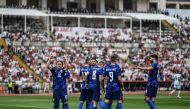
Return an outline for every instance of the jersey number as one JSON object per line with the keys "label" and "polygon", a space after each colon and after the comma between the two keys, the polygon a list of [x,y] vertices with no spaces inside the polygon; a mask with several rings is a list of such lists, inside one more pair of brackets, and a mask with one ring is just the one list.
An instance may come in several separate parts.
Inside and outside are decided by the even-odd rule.
{"label": "jersey number", "polygon": [[113,81],[113,72],[109,72],[110,81]]}
{"label": "jersey number", "polygon": [[96,80],[96,71],[93,71],[92,79],[95,80]]}

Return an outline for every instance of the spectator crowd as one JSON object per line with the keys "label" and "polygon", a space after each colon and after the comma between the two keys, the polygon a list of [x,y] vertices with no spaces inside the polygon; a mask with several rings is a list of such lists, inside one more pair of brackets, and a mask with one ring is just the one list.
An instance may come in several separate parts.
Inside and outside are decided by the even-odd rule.
{"label": "spectator crowd", "polygon": [[[80,67],[85,61],[88,57],[97,57],[98,62],[99,61],[104,61],[106,64],[109,60],[110,49],[111,51],[112,47],[108,48],[100,46],[101,47],[93,48],[88,48],[82,47],[76,48],[66,47],[68,48],[62,47],[47,47],[40,49],[41,48],[29,47],[14,47],[15,52],[18,54],[24,59],[28,66],[30,66],[36,73],[42,77],[46,76],[47,74],[52,75],[50,73],[45,66],[47,59],[51,56],[59,60],[60,59],[64,60],[66,66],[69,70],[70,71],[73,82],[77,82],[81,81],[81,77],[80,79],[79,74]],[[188,65],[187,61],[190,57],[190,50],[188,49],[165,48],[158,46],[156,48],[152,48],[142,47],[138,49],[133,49],[129,50],[129,53],[128,58],[132,63],[140,65],[144,65],[146,63],[145,58],[146,60],[146,56],[150,55],[151,53],[155,53],[159,55],[159,57],[160,71],[158,76],[159,80],[164,81],[172,81],[173,79],[173,74],[178,73],[182,74],[183,80],[184,81],[189,81],[190,77],[190,69],[188,69]],[[118,61],[123,70],[123,80],[128,81],[146,81],[148,76],[146,73],[133,69],[131,69],[128,65],[127,59],[123,59],[122,56]],[[114,52],[115,53],[119,54],[120,53]]]}

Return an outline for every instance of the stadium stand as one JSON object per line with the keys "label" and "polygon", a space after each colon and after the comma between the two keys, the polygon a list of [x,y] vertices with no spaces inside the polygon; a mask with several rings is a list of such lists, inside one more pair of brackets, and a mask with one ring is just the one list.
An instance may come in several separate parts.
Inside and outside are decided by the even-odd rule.
{"label": "stadium stand", "polygon": [[[190,20],[189,16],[188,16],[184,18],[179,16],[179,15],[175,15],[173,16],[180,20],[180,27],[181,33],[189,42],[190,38],[190,30],[189,32],[190,28]],[[175,28],[176,26],[176,24],[172,24],[174,25]]]}
{"label": "stadium stand", "polygon": [[[133,63],[143,65],[146,57],[144,57],[152,52],[159,54],[161,69],[158,76],[161,86],[168,88],[170,87],[173,76],[176,72],[181,72],[183,79],[183,89],[190,89],[190,71],[187,60],[190,59],[190,50],[187,45],[189,44],[187,40],[190,40],[190,21],[189,17],[180,17],[180,15],[174,15],[174,18],[180,19],[180,26],[175,22],[170,22],[165,20],[161,22],[161,38],[160,35],[159,21],[153,20],[142,20],[142,36],[139,35],[140,31],[140,27],[139,20],[133,20],[132,30],[129,29],[130,25],[129,19],[115,20],[109,18],[107,26],[104,21],[106,19],[93,19],[92,16],[104,17],[111,16],[119,17],[126,16],[125,13],[148,13],[170,15],[170,12],[166,10],[147,11],[127,10],[122,11],[114,9],[109,9],[102,13],[96,11],[98,10],[83,8],[70,8],[50,9],[45,10],[45,14],[49,15],[49,18],[34,17],[27,17],[26,33],[25,31],[24,16],[18,16],[4,15],[3,20],[4,24],[3,25],[2,38],[0,41],[1,45],[0,50],[0,82],[5,83],[11,78],[18,87],[19,89],[19,93],[32,93],[30,89],[33,89],[33,93],[39,93],[43,86],[40,81],[45,81],[51,84],[51,75],[45,65],[49,56],[58,57],[65,60],[67,67],[71,74],[73,91],[79,91],[81,79],[79,76],[79,69],[82,63],[89,57],[97,57],[99,62],[102,60],[108,62],[110,54],[116,53],[121,56],[119,62],[123,69],[123,79],[128,90],[142,90],[147,80],[148,75],[140,71],[129,68],[127,62],[128,58]],[[34,10],[39,12],[44,11],[41,7],[19,5],[11,6],[1,6],[0,9],[9,9]],[[63,18],[59,17],[65,15],[82,15],[89,16],[86,18],[81,18],[80,27],[78,27],[78,18],[66,17]],[[44,47],[43,43],[52,43],[56,45],[56,43],[62,43],[59,47],[49,46]],[[126,46],[115,47],[114,44],[128,44],[133,47],[124,47]],[[93,47],[84,46],[83,43],[96,43]],[[46,22],[52,23],[50,29],[46,29]],[[32,44],[32,42],[40,42],[43,46]],[[70,46],[61,46],[68,42]],[[76,47],[71,47],[76,43],[80,45]],[[4,87],[0,87],[0,92],[6,88]],[[8,45],[1,41],[5,39]],[[58,16],[52,19],[52,15]],[[29,43],[28,46],[24,46],[25,43]],[[48,18],[55,22],[50,22]],[[139,44],[136,46],[132,46],[137,43]],[[14,46],[17,42],[18,46]],[[185,44],[185,48],[181,46]]]}
{"label": "stadium stand", "polygon": [[[24,32],[24,17],[12,16],[6,16],[3,18],[5,19],[4,22],[5,22],[4,25],[4,31],[8,31],[12,33],[17,33]],[[40,19],[30,18],[32,17],[28,18],[27,19],[27,25],[26,29],[27,27],[27,32],[34,33],[43,33],[44,31],[43,25],[44,25]]]}
{"label": "stadium stand", "polygon": [[[61,58],[66,60],[67,64],[66,64],[73,77],[72,77],[74,84],[80,81],[82,80],[80,79],[78,74],[80,66],[85,60],[88,56],[93,56],[98,57],[99,60],[108,59],[109,54],[108,52],[113,48],[106,48],[102,47],[94,48],[86,48],[82,47],[78,48],[50,47],[47,47],[42,49],[33,47],[15,47],[16,52],[22,55],[20,55],[27,63],[35,72],[43,78],[44,78],[46,72],[47,74],[48,70],[44,67],[48,57],[47,52],[55,57],[58,56]],[[173,74],[175,74],[175,72],[181,72],[184,78],[183,79],[184,82],[187,82],[190,77],[189,74],[189,70],[186,63],[186,59],[190,59],[189,55],[190,53],[189,49],[177,49],[173,48],[169,49],[165,48],[155,48],[149,49],[151,48],[142,47],[142,48],[138,50],[132,49],[129,53],[129,57],[132,61],[133,63],[141,65],[144,63],[145,56],[149,54],[150,52],[151,51],[159,54],[160,56],[160,61],[161,69],[158,77],[160,81],[171,81],[173,78]],[[126,81],[146,81],[148,76],[142,72],[138,71],[139,70],[128,69],[125,59],[120,59],[120,65],[124,67],[124,75],[123,79]]]}

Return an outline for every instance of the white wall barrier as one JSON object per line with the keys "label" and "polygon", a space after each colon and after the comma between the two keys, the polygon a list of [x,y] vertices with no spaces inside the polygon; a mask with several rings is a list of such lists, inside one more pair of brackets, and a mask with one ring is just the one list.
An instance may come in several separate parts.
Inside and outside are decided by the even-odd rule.
{"label": "white wall barrier", "polygon": [[[29,46],[46,47],[56,46],[59,47],[81,47],[79,46],[88,47],[99,47],[97,46],[109,47],[111,46],[117,48],[137,48],[139,47],[139,43],[116,43],[104,42],[106,43],[100,42],[88,42],[84,43],[76,42],[70,42],[54,41],[50,41],[44,42],[46,41],[42,42],[44,41],[39,42],[27,41],[23,42],[19,41],[13,41],[13,46]],[[162,44],[161,48],[162,47],[171,48],[190,48],[190,45],[188,44],[178,45],[180,44]],[[153,48],[157,46],[155,44],[151,44],[147,43],[143,45],[148,48]]]}

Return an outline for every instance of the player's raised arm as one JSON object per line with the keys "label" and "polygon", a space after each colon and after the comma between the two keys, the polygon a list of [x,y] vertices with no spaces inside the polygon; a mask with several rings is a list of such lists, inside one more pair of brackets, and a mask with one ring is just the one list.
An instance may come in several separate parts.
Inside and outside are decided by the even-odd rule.
{"label": "player's raised arm", "polygon": [[47,62],[46,64],[46,68],[50,69],[51,70],[53,66],[51,65],[52,59],[52,57],[50,57]]}
{"label": "player's raised arm", "polygon": [[[158,56],[154,54],[150,56],[150,60],[148,61],[151,61],[151,65],[146,66],[142,67],[140,66],[136,66],[137,69],[149,71],[154,69],[158,69],[159,67],[158,66],[158,62],[157,64],[158,60]],[[148,72],[147,71],[147,73],[148,73]]]}
{"label": "player's raised arm", "polygon": [[85,82],[85,87],[88,88],[88,78],[89,72],[85,72],[84,80]]}
{"label": "player's raised arm", "polygon": [[141,70],[144,70],[149,71],[153,69],[153,67],[151,66],[143,67],[137,66],[135,67]]}

